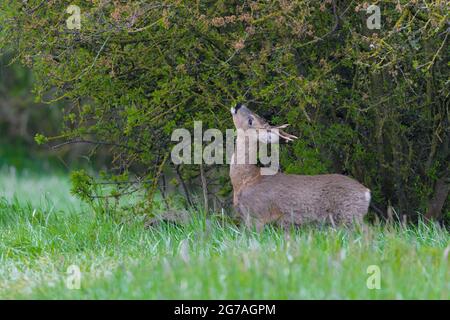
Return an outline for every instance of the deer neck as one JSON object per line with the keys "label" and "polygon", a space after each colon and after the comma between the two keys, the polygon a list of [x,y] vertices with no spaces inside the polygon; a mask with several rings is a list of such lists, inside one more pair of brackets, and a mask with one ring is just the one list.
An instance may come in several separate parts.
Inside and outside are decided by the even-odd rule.
{"label": "deer neck", "polygon": [[255,160],[256,158],[255,154],[252,154],[257,151],[246,146],[245,151],[245,161],[238,157],[236,148],[235,146],[234,152],[231,159],[230,170],[230,177],[235,195],[242,187],[250,185],[254,183],[259,180],[260,176],[260,168],[256,165],[250,163],[251,155],[253,155]]}

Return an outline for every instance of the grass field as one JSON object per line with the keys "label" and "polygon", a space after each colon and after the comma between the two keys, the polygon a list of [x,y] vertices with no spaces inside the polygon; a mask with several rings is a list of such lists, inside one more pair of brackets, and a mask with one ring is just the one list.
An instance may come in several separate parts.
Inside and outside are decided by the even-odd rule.
{"label": "grass field", "polygon": [[[371,226],[364,230],[353,230],[325,228],[303,228],[286,232],[268,227],[261,234],[225,223],[219,218],[212,218],[207,221],[199,214],[193,214],[192,222],[187,227],[164,224],[154,228],[144,229],[142,219],[129,219],[125,222],[101,215],[69,195],[69,179],[63,175],[47,175],[23,172],[19,174],[10,168],[2,168],[0,172],[0,299],[24,298],[53,299],[79,298],[100,299],[112,298],[127,299],[177,298],[182,299],[320,299],[448,299],[450,290],[449,245],[449,233],[438,226],[421,224],[417,227],[388,226]],[[380,268],[381,289],[367,288],[367,268],[373,264]],[[67,282],[71,277],[66,272],[71,265],[77,265],[81,272],[81,289],[68,289]]]}

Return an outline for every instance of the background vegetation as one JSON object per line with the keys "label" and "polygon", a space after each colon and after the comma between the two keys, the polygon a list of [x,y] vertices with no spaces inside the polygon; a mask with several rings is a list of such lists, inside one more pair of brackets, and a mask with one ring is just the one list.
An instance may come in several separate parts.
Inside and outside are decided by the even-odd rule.
{"label": "background vegetation", "polygon": [[[237,101],[245,101],[256,111],[275,123],[292,123],[291,131],[302,137],[291,146],[283,146],[282,167],[286,172],[309,174],[337,172],[353,176],[371,189],[373,194],[372,210],[383,217],[395,213],[413,218],[421,214],[440,219],[449,212],[449,140],[448,3],[444,1],[384,1],[379,3],[382,13],[381,30],[368,30],[366,24],[368,3],[355,1],[192,1],[73,1],[82,8],[81,30],[69,30],[66,25],[66,1],[3,1],[1,44],[14,50],[14,57],[33,70],[36,79],[34,91],[39,101],[50,103],[63,101],[68,106],[64,113],[65,125],[61,133],[50,138],[39,135],[37,141],[51,144],[81,142],[92,145],[94,151],[106,147],[112,155],[110,170],[103,178],[121,181],[113,191],[113,197],[142,188],[146,191],[146,199],[151,199],[158,185],[166,185],[164,174],[172,167],[167,155],[171,147],[170,134],[175,127],[191,128],[194,120],[202,120],[205,127],[228,128],[232,125],[228,110]],[[223,196],[230,192],[224,172],[206,167],[210,198],[220,201],[217,207],[224,206]],[[77,192],[86,199],[93,196],[92,180],[80,171],[75,179]],[[194,183],[199,175],[199,166],[175,168],[184,184]],[[137,187],[124,181],[135,180],[143,182]]]}

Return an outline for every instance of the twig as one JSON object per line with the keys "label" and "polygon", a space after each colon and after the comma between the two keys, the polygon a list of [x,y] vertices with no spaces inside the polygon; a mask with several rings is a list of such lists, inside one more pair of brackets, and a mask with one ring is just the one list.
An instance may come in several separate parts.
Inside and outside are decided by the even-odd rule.
{"label": "twig", "polygon": [[62,147],[66,145],[78,143],[83,143],[99,145],[105,145],[119,147],[129,149],[139,153],[143,153],[143,150],[138,149],[126,145],[109,142],[99,141],[86,140],[82,139],[83,140],[72,140],[68,141],[52,146],[51,149],[54,150]]}
{"label": "twig", "polygon": [[193,204],[193,203],[190,197],[189,192],[183,179],[179,169],[181,167],[178,165],[175,166],[175,171],[178,182],[181,184],[183,191],[184,192],[189,205],[192,206]]}

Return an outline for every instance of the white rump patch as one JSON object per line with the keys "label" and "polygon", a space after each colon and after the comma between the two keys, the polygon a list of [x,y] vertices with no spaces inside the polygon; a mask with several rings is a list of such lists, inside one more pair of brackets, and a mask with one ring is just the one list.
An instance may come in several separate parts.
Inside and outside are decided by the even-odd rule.
{"label": "white rump patch", "polygon": [[370,190],[367,190],[365,193],[365,199],[369,202],[370,202],[371,196]]}

